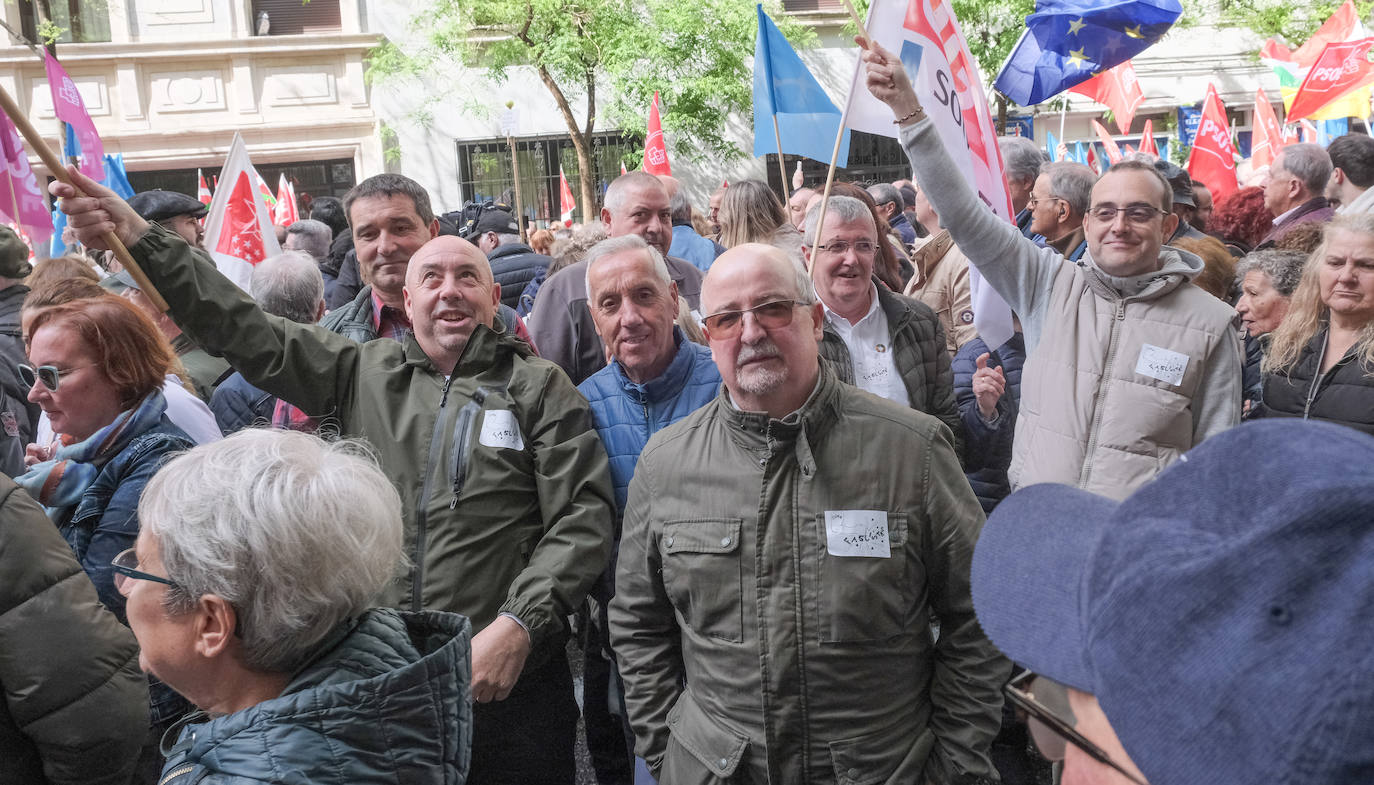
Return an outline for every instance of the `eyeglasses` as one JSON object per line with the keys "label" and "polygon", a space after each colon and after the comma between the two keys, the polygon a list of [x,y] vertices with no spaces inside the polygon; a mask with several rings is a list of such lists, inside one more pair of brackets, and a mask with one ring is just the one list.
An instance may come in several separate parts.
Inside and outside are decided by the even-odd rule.
{"label": "eyeglasses", "polygon": [[712,340],[728,340],[736,337],[743,331],[745,313],[752,313],[761,328],[768,330],[782,328],[792,324],[795,307],[808,305],[796,300],[785,299],[767,302],[747,309],[718,312],[704,317],[703,322]]}
{"label": "eyeglasses", "polygon": [[1118,213],[1125,213],[1126,219],[1132,224],[1146,224],[1153,220],[1157,215],[1166,214],[1164,210],[1149,205],[1135,204],[1124,207],[1118,207],[1103,205],[1096,206],[1089,209],[1088,215],[1099,222],[1108,223],[1114,222]]}
{"label": "eyeglasses", "polygon": [[[1067,743],[1071,743],[1096,761],[1111,768],[1138,785],[1149,785],[1143,779],[1130,772],[1114,761],[1106,751],[1089,740],[1076,730],[1072,724],[1077,720],[1066,720],[1048,706],[1037,700],[1034,694],[1034,686],[1038,683],[1043,684],[1050,695],[1062,688],[1046,679],[1037,679],[1034,673],[1026,671],[1004,687],[1004,694],[1011,703],[1029,716],[1028,726],[1038,749],[1050,761],[1063,761]],[[1062,698],[1060,711],[1071,714],[1067,706],[1066,692]],[[1020,689],[1023,685],[1029,689]]]}
{"label": "eyeglasses", "polygon": [[116,589],[123,594],[127,594],[127,582],[132,579],[151,581],[174,587],[178,585],[169,579],[137,570],[138,558],[134,548],[130,548],[120,553],[112,560],[111,564],[115,572],[114,582]]}
{"label": "eyeglasses", "polygon": [[875,243],[867,240],[860,240],[853,243],[841,240],[837,240],[825,245],[819,245],[815,246],[816,249],[837,255],[843,255],[852,247],[857,254],[863,256],[868,256],[873,254],[877,247]]}
{"label": "eyeglasses", "polygon": [[1051,195],[1043,198],[1032,196],[1027,203],[1029,207],[1034,208],[1041,202],[1062,201],[1067,201],[1059,197]]}
{"label": "eyeglasses", "polygon": [[18,369],[21,380],[26,389],[32,389],[39,381],[48,390],[54,392],[58,390],[61,379],[74,371],[93,366],[88,365],[65,369],[60,369],[52,365],[45,365],[36,367],[26,364],[18,364]]}

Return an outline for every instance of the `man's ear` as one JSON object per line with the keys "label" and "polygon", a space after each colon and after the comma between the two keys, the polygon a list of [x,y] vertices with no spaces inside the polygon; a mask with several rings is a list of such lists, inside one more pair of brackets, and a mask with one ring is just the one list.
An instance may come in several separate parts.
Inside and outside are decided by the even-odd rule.
{"label": "man's ear", "polygon": [[609,227],[611,223],[611,213],[607,208],[603,208],[600,213],[600,217],[602,222],[605,226]]}
{"label": "man's ear", "polygon": [[430,238],[432,239],[439,236],[440,228],[440,224],[436,218],[430,222],[429,229]]}
{"label": "man's ear", "polygon": [[1163,224],[1164,238],[1163,242],[1166,243],[1173,237],[1179,226],[1180,218],[1176,213],[1170,212],[1164,217]]}
{"label": "man's ear", "polygon": [[413,322],[412,301],[408,286],[406,284],[403,288],[403,307],[407,318]]}
{"label": "man's ear", "polygon": [[197,654],[207,659],[215,659],[226,651],[237,636],[237,613],[230,603],[219,595],[207,594],[201,597],[192,611],[196,616],[196,634],[194,646]]}

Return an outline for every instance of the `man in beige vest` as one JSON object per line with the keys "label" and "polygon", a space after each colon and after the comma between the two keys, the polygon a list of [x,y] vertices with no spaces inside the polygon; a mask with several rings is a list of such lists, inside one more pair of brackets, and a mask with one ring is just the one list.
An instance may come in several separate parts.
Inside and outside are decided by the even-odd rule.
{"label": "man in beige vest", "polygon": [[1088,248],[1080,262],[1069,262],[1053,248],[1041,248],[983,205],[947,152],[932,119],[926,116],[897,57],[877,46],[864,53],[869,91],[892,108],[915,175],[952,237],[1022,320],[1027,350],[1010,475],[1013,489],[1045,481],[1069,484],[1112,498],[1124,498],[1193,446],[1240,421],[1242,354],[1233,310],[1190,283],[1204,268],[1198,256],[1162,245],[1177,227],[1169,184],[1147,163],[1128,161],[1113,166],[1093,187],[1084,225]]}

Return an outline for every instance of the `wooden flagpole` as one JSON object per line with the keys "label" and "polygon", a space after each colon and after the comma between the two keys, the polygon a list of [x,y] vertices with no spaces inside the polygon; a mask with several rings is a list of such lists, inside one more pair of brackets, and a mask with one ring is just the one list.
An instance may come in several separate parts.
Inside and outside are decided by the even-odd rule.
{"label": "wooden flagpole", "polygon": [[778,153],[778,167],[780,172],[783,198],[783,203],[785,208],[790,200],[790,196],[788,187],[787,174],[783,157],[783,153],[781,145],[779,127],[775,111],[772,116],[774,130]]}
{"label": "wooden flagpole", "polygon": [[[23,136],[31,150],[37,154],[54,177],[76,189],[78,196],[86,196],[70,178],[61,160],[32,125],[7,91],[0,86],[0,106]],[[114,232],[107,232],[102,236],[103,241],[114,253],[116,257],[139,285],[140,289],[160,311],[166,312],[169,306]]]}
{"label": "wooden flagpole", "polygon": [[[839,149],[841,145],[846,124],[849,105],[852,101],[852,88],[851,93],[846,102],[845,109],[842,115],[833,147],[819,211],[814,239],[818,244],[822,236],[822,230],[835,175]],[[845,6],[861,37],[868,43],[872,41],[863,22],[852,4],[851,0],[843,0]]]}

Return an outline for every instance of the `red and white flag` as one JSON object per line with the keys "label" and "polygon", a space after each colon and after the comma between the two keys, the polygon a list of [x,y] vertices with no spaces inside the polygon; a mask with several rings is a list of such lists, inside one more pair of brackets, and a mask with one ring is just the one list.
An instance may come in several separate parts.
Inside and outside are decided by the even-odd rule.
{"label": "red and white flag", "polygon": [[1112,138],[1105,128],[1098,120],[1094,119],[1092,125],[1098,137],[1102,144],[1107,157],[1109,164],[1114,164],[1122,160],[1123,155],[1117,144]]}
{"label": "red and white flag", "polygon": [[[946,150],[978,195],[998,215],[1010,222],[1013,215],[995,130],[978,70],[948,0],[872,0],[865,26],[876,42],[898,56],[907,71],[921,105],[926,107]],[[899,136],[891,109],[877,100],[866,87],[862,59],[857,60],[844,115],[846,128],[893,138]],[[973,268],[969,268],[974,322],[988,346],[999,346],[1014,335],[1010,308]]]}
{"label": "red and white flag", "polygon": [[1209,83],[1208,90],[1187,167],[1188,172],[1192,178],[1205,183],[1212,194],[1217,204],[1239,187],[1235,167],[1235,152],[1224,107],[1214,86]]}
{"label": "red and white flag", "polygon": [[1128,60],[1069,89],[1070,91],[1086,96],[1111,109],[1116,126],[1121,134],[1129,134],[1136,110],[1144,103],[1144,96],[1132,63]]}
{"label": "red and white flag", "polygon": [[1139,151],[1153,156],[1159,159],[1159,154],[1155,140],[1153,136],[1153,123],[1152,119],[1147,119],[1144,124],[1142,140],[1140,144]]}
{"label": "red and white flag", "polygon": [[644,157],[641,169],[649,174],[662,175],[672,175],[662,131],[659,109],[659,95],[656,90],[651,106],[648,123]]}
{"label": "red and white flag", "polygon": [[197,197],[200,202],[204,204],[209,205],[212,200],[212,195],[206,180],[198,168],[198,186]]}
{"label": "red and white flag", "polygon": [[264,259],[281,253],[267,206],[261,199],[257,184],[261,179],[249,160],[246,147],[240,135],[236,134],[218,179],[223,183],[214,194],[206,220],[204,243],[222,273],[247,291],[253,267]]}
{"label": "red and white flag", "polygon": [[279,176],[279,182],[273,215],[274,223],[279,226],[288,226],[300,220],[294,187],[282,172]]}
{"label": "red and white flag", "polygon": [[1251,164],[1255,169],[1271,165],[1284,144],[1283,132],[1273,107],[1262,88],[1257,89],[1254,116]]}
{"label": "red and white flag", "polygon": [[1374,65],[1369,62],[1370,51],[1374,44],[1374,36],[1352,41],[1331,43],[1326,46],[1298,89],[1287,115],[1289,121],[1309,117],[1327,105],[1356,89],[1374,81]]}
{"label": "red and white flag", "polygon": [[628,174],[627,169],[622,161],[620,164],[620,173],[622,176]]}
{"label": "red and white flag", "polygon": [[7,222],[18,225],[29,238],[40,243],[50,238],[54,232],[53,222],[34,174],[31,169],[17,130],[6,114],[0,112],[0,150],[3,154],[4,166],[3,179],[0,183],[0,213]]}
{"label": "red and white flag", "polygon": [[1291,50],[1273,38],[1267,40],[1260,52],[1262,58],[1294,62],[1301,66],[1310,66],[1315,63],[1328,43],[1348,41],[1359,27],[1358,13],[1352,0],[1346,0],[1340,8],[1327,19],[1313,35],[1296,50]]}
{"label": "red and white flag", "polygon": [[1300,142],[1305,143],[1317,143],[1319,136],[1318,128],[1309,120],[1303,119],[1298,124],[1300,135]]}
{"label": "red and white flag", "polygon": [[97,181],[102,181],[105,177],[103,163],[103,145],[76,85],[64,69],[50,53],[44,53],[45,69],[51,92],[54,111],[58,119],[70,125],[80,147],[79,168],[82,173]]}
{"label": "red and white flag", "polygon": [[572,225],[573,214],[576,209],[576,205],[568,181],[562,168],[560,166],[560,205],[561,217],[565,225],[569,227]]}

